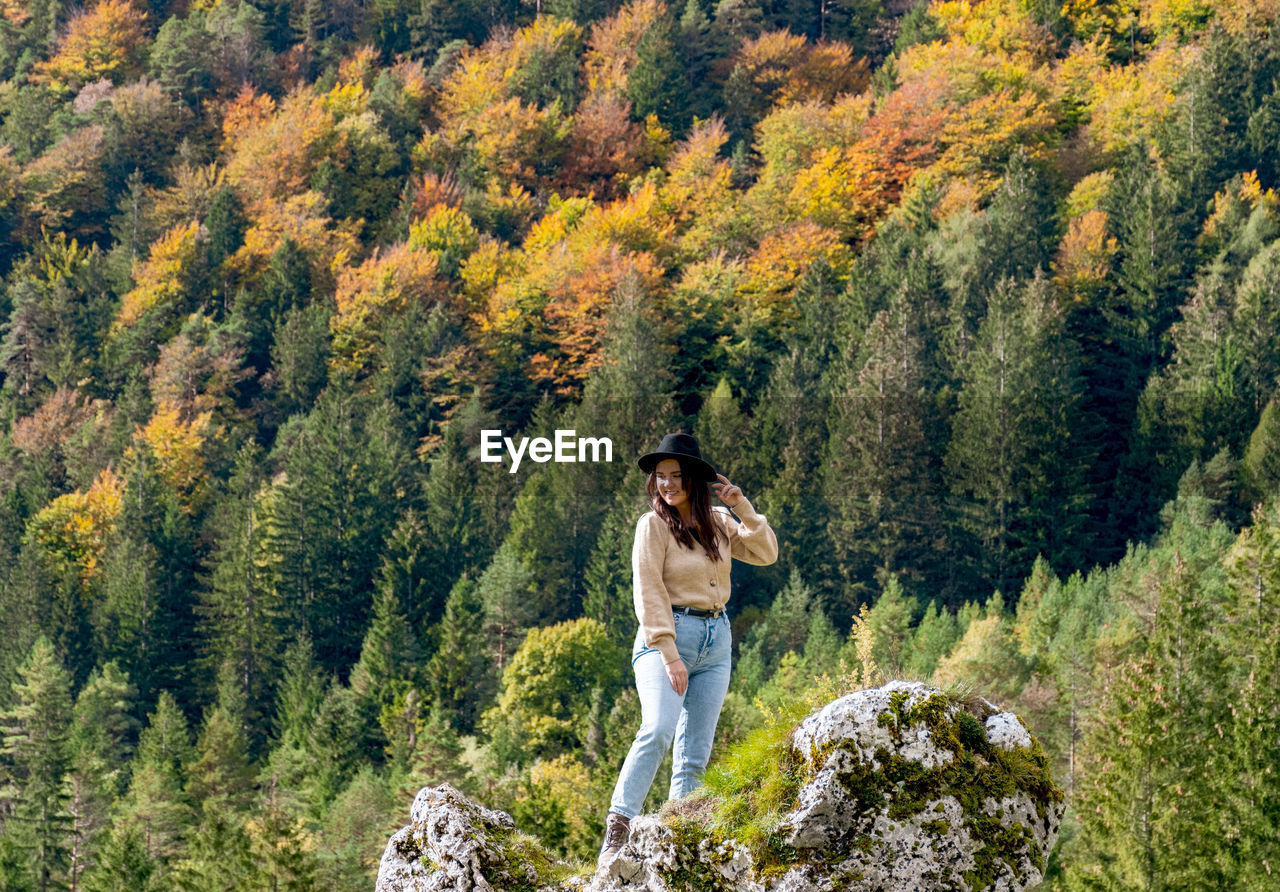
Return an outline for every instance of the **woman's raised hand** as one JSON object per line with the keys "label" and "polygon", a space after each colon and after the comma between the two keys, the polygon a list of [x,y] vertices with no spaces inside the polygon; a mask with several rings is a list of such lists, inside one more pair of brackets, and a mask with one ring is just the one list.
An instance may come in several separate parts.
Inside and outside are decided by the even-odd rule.
{"label": "woman's raised hand", "polygon": [[722,474],[717,473],[718,482],[710,484],[714,494],[731,509],[737,506],[744,497],[740,488],[732,483]]}

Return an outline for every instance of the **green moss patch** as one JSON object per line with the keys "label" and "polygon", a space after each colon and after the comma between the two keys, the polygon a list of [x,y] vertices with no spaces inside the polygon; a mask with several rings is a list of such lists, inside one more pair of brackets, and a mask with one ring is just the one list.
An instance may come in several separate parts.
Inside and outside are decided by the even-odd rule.
{"label": "green moss patch", "polygon": [[[979,698],[954,698],[940,692],[913,701],[909,691],[895,692],[878,721],[899,744],[924,727],[935,745],[953,755],[950,762],[931,769],[881,749],[875,754],[876,768],[864,762],[837,777],[870,820],[885,810],[893,821],[918,820],[924,810],[944,797],[953,797],[963,810],[963,825],[980,847],[965,878],[972,889],[986,888],[1005,870],[1016,871],[1024,853],[1036,858],[1029,828],[1004,826],[998,817],[983,813],[983,801],[1026,793],[1043,821],[1054,804],[1062,801],[1062,791],[1053,783],[1045,756],[1039,745],[1006,751],[989,743],[984,722],[992,710]],[[696,797],[674,804],[663,813],[682,851],[695,851],[703,838],[715,845],[732,838],[748,848],[759,877],[780,875],[802,860],[842,861],[852,851],[875,852],[881,841],[851,828],[850,836],[824,852],[800,852],[787,845],[778,828],[783,816],[798,806],[797,795],[816,767],[823,765],[829,752],[811,752],[803,760],[793,752],[792,739],[799,719],[808,714],[809,704],[797,704],[796,724],[778,720],[751,735],[714,764]],[[940,836],[952,831],[954,824],[932,811],[919,823],[926,832]],[[673,888],[699,890],[712,879],[683,874],[671,877]]]}

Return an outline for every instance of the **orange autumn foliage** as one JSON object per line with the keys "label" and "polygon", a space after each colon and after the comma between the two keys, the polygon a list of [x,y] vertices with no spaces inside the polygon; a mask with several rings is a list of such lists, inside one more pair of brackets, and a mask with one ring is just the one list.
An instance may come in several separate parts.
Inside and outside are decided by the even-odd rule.
{"label": "orange autumn foliage", "polygon": [[195,260],[201,229],[199,222],[194,220],[184,225],[177,225],[166,232],[152,245],[147,259],[135,264],[133,275],[135,286],[124,297],[111,327],[111,332],[116,333],[135,324],[145,315],[155,309],[166,309],[177,303],[184,294],[183,277]]}
{"label": "orange autumn foliage", "polygon": [[127,460],[153,460],[160,477],[177,496],[185,512],[195,512],[203,503],[208,493],[209,480],[203,456],[203,448],[207,438],[212,431],[211,412],[201,412],[184,421],[182,407],[161,403],[148,423],[135,431],[133,442],[125,454]]}
{"label": "orange autumn foliage", "polygon": [[89,398],[75,389],[63,386],[50,395],[33,413],[14,422],[10,435],[12,444],[27,455],[31,457],[54,454],[87,425],[92,424],[95,432],[102,433],[114,411],[107,401]]}
{"label": "orange autumn foliage", "polygon": [[72,91],[103,78],[119,82],[135,68],[146,37],[145,28],[146,12],[138,9],[128,0],[100,0],[96,4],[72,17],[53,57],[36,65],[32,77],[36,82],[42,82],[59,91]]}
{"label": "orange autumn foliage", "polygon": [[356,268],[342,268],[337,275],[336,312],[330,321],[335,365],[353,370],[365,369],[375,361],[382,324],[389,318],[403,313],[410,303],[429,304],[443,299],[446,292],[438,275],[438,257],[432,251],[401,242],[382,252],[376,252]]}
{"label": "orange autumn foliage", "polygon": [[838,232],[820,225],[812,220],[802,220],[762,238],[759,246],[746,260],[744,274],[737,284],[734,299],[748,324],[778,331],[795,317],[793,301],[795,288],[805,274],[817,260],[824,260],[838,278],[846,277],[853,261],[853,254]]}
{"label": "orange autumn foliage", "polygon": [[101,575],[100,562],[114,532],[116,521],[123,507],[124,483],[109,467],[101,471],[86,492],[77,491],[56,497],[28,521],[26,532],[28,539],[40,546],[55,572],[74,571],[84,584]]}

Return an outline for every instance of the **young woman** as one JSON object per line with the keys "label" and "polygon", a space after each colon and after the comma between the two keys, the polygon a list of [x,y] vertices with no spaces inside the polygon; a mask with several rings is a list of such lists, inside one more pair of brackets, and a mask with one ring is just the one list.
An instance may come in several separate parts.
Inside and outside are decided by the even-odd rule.
{"label": "young woman", "polygon": [[[731,654],[730,625],[724,608],[730,596],[730,558],[768,566],[777,559],[777,541],[764,516],[757,513],[741,491],[702,457],[695,437],[677,432],[664,437],[656,450],[639,458],[639,467],[648,473],[647,490],[652,509],[638,520],[632,556],[634,600],[640,627],[634,644],[632,660],[643,720],[623,766],[612,797],[599,864],[607,863],[627,841],[630,820],[639,813],[663,757],[675,742],[669,798],[683,797],[698,786],[708,760],[718,719],[729,681]],[[712,509],[712,492],[739,517],[739,521],[723,509]]]}

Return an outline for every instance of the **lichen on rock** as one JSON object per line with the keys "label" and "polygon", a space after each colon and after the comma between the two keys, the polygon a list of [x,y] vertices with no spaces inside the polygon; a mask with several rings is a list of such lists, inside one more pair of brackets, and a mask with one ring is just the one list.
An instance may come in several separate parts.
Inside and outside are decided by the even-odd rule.
{"label": "lichen on rock", "polygon": [[[963,701],[920,683],[892,682],[880,688],[855,692],[828,703],[779,741],[770,785],[743,778],[740,790],[707,788],[657,815],[635,818],[630,839],[615,859],[592,876],[554,882],[555,864],[516,832],[509,816],[472,804],[449,786],[421,791],[411,812],[413,823],[390,840],[379,875],[378,892],[424,892],[428,890],[556,890],[564,892],[901,892],[908,890],[1016,891],[1039,884],[1062,817],[1062,794],[1051,779],[1043,752],[1019,719],[976,697]],[[783,807],[765,814],[750,814],[764,786]]]}

